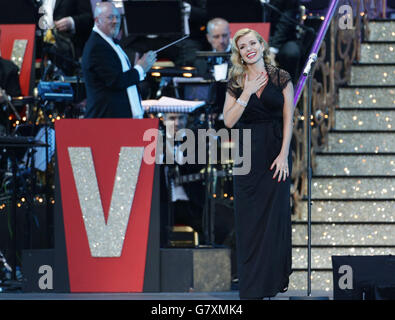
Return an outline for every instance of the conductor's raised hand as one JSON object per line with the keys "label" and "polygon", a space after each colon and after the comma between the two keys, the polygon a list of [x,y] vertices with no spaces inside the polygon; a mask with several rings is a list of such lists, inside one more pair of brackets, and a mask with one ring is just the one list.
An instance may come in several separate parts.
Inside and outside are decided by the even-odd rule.
{"label": "conductor's raised hand", "polygon": [[152,51],[148,51],[138,60],[137,60],[136,64],[140,65],[143,68],[144,72],[148,72],[152,67],[156,61],[157,57],[156,52]]}
{"label": "conductor's raised hand", "polygon": [[247,74],[245,75],[244,86],[244,90],[248,92],[251,95],[255,93],[261,88],[266,85],[266,84],[268,80],[268,75],[263,73],[260,73],[256,78],[252,79],[249,78]]}

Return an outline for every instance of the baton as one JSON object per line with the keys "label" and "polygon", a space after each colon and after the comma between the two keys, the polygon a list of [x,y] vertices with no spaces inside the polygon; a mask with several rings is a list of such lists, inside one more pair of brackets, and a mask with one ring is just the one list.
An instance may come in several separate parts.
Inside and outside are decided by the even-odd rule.
{"label": "baton", "polygon": [[189,35],[185,35],[185,36],[171,43],[166,45],[155,51],[153,52],[157,53],[177,43],[184,40],[189,37]]}

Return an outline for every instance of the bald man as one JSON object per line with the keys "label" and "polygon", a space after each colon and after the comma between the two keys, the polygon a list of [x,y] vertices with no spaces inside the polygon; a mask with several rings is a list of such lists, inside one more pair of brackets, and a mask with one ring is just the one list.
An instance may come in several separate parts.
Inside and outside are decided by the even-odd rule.
{"label": "bald man", "polygon": [[[230,53],[231,49],[230,38],[230,32],[229,23],[225,19],[219,18],[214,18],[207,23],[206,31],[207,30],[206,38],[211,47],[211,50],[215,52],[226,53]],[[218,81],[226,79],[228,68],[229,56],[225,57],[221,55],[216,57],[201,58],[196,60],[195,66],[199,75],[207,79],[211,79],[213,78]]]}
{"label": "bald man", "polygon": [[83,72],[87,94],[87,104],[85,118],[143,118],[143,110],[141,104],[140,96],[136,85],[145,78],[146,73],[156,61],[156,53],[152,51],[145,53],[136,63],[133,67],[126,54],[115,39],[120,30],[121,19],[117,8],[110,2],[101,2],[96,6],[94,14],[95,25],[84,49],[82,63]]}
{"label": "bald man", "polygon": [[219,18],[214,18],[207,23],[207,32],[206,37],[211,46],[213,51],[222,52],[229,52],[231,48],[230,41],[230,32],[229,23],[225,19]]}

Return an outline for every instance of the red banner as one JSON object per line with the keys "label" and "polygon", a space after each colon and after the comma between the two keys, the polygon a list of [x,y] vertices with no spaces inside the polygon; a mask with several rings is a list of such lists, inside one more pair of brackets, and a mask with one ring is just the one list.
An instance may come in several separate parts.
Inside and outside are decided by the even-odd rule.
{"label": "red banner", "polygon": [[247,22],[245,23],[230,23],[229,25],[231,33],[231,38],[233,38],[234,34],[239,30],[245,28],[247,28],[252,29],[258,32],[263,38],[267,43],[269,41],[270,29],[270,23],[257,23]]}
{"label": "red banner", "polygon": [[0,25],[1,36],[1,40],[0,45],[2,57],[5,59],[11,60],[12,51],[14,46],[14,40],[27,40],[26,50],[24,53],[22,66],[21,66],[19,78],[20,78],[20,85],[23,96],[27,96],[32,95],[30,86],[32,83],[32,71],[34,70],[33,65],[33,56],[35,44],[35,25],[24,24],[18,25]]}
{"label": "red banner", "polygon": [[67,253],[70,288],[70,292],[143,292],[144,279],[155,163],[149,164],[143,161],[142,152],[153,141],[143,141],[143,136],[147,129],[158,128],[158,119],[86,119],[82,120],[66,119],[55,122],[58,164]]}

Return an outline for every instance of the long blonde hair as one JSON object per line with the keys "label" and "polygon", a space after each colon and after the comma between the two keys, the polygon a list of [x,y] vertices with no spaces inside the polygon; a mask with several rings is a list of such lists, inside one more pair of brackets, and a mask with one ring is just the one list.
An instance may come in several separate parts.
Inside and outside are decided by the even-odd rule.
{"label": "long blonde hair", "polygon": [[244,28],[237,31],[234,36],[231,43],[232,44],[231,49],[232,49],[231,60],[232,66],[229,72],[229,80],[231,80],[231,86],[235,88],[239,88],[243,89],[244,85],[244,81],[243,80],[247,70],[247,66],[241,62],[242,60],[237,43],[240,38],[250,33],[253,33],[259,42],[264,45],[264,50],[263,57],[265,64],[270,64],[270,60],[268,54],[268,45],[266,42],[258,32],[252,29]]}

